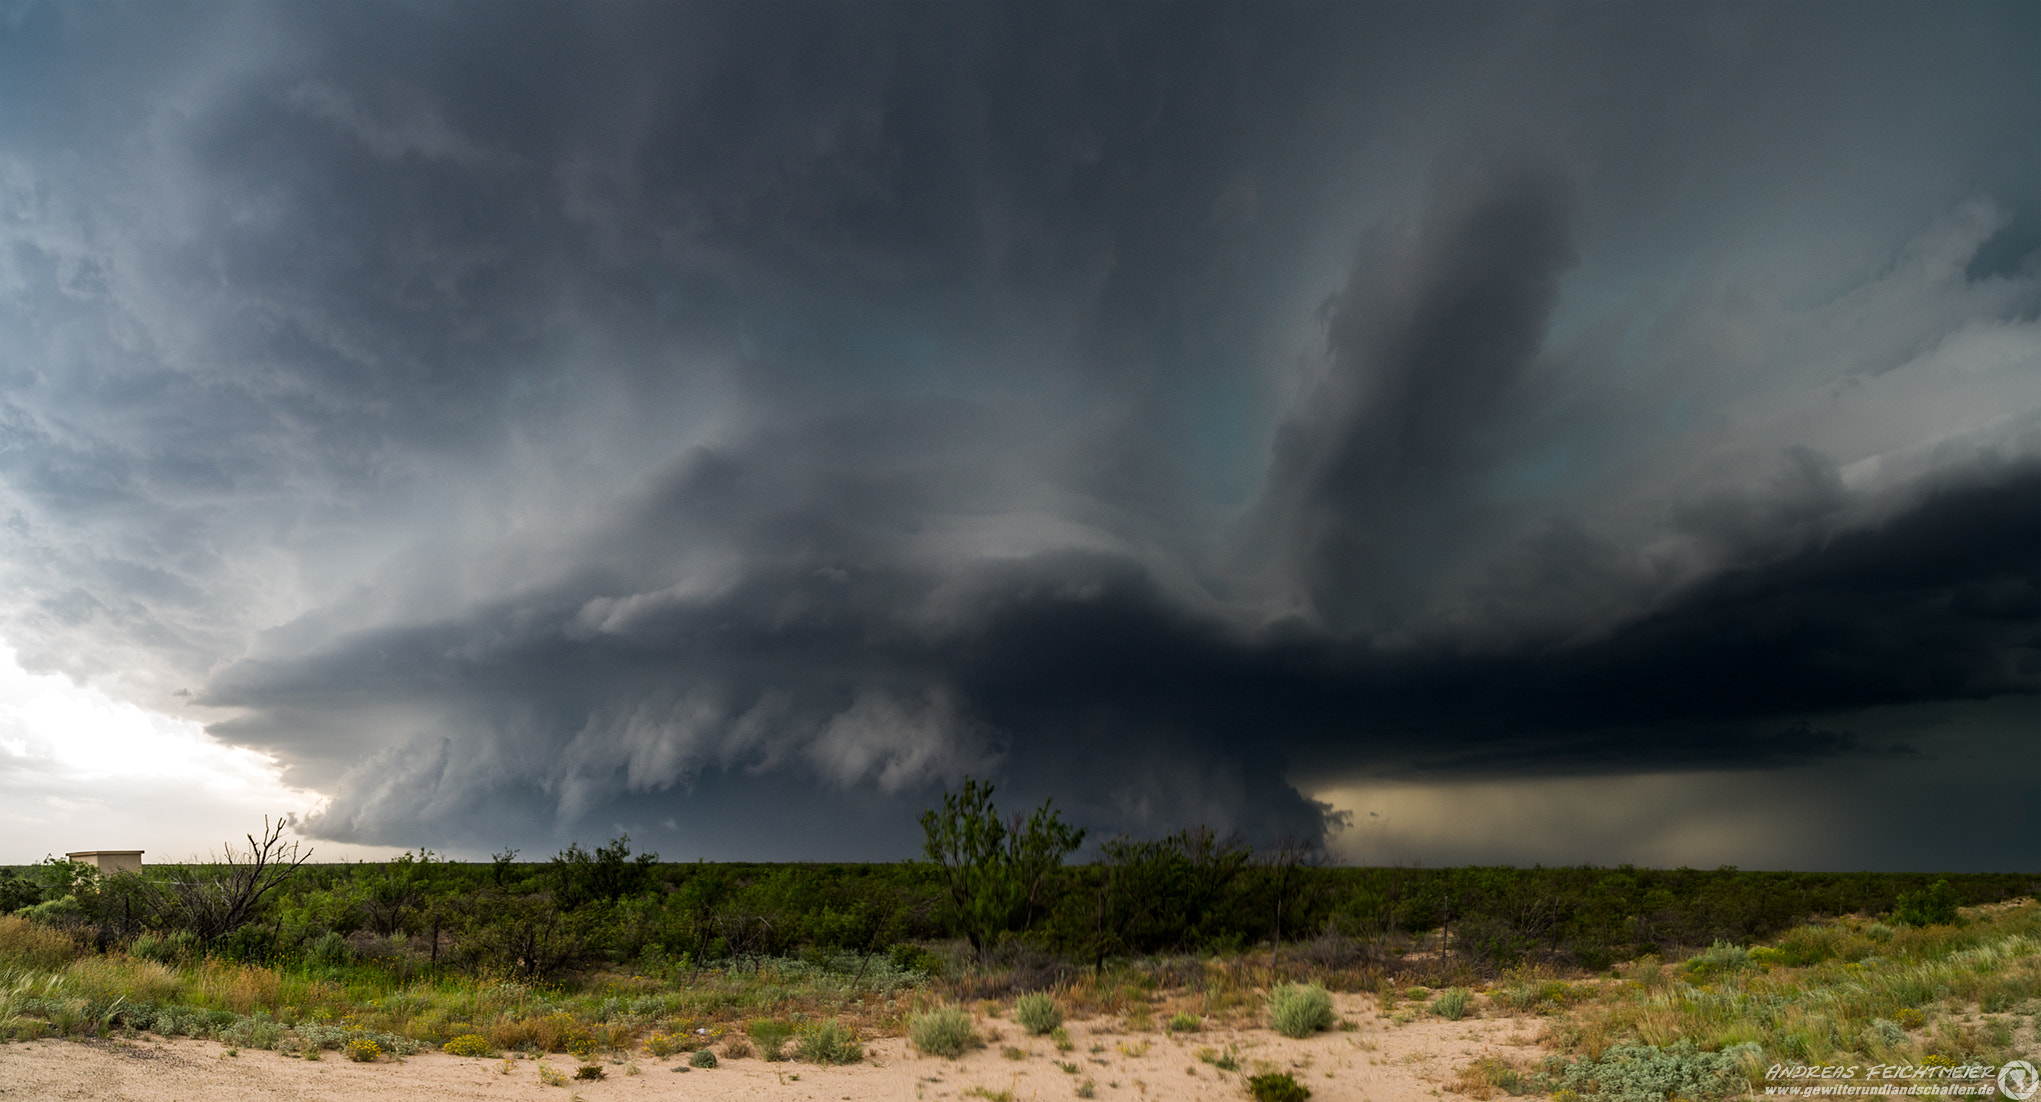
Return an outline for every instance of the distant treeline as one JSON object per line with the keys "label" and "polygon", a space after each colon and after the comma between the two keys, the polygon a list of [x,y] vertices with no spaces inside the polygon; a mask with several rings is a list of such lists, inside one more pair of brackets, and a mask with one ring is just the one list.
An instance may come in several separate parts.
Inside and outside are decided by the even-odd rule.
{"label": "distant treeline", "polygon": [[590,852],[575,845],[546,861],[448,862],[422,851],[382,863],[266,865],[269,887],[233,918],[213,904],[234,886],[235,865],[163,866],[103,877],[65,861],[0,870],[0,910],[66,928],[101,945],[165,959],[204,953],[236,959],[343,964],[378,962],[405,974],[444,970],[537,976],[604,964],[663,974],[733,958],[852,952],[891,954],[904,967],[939,968],[924,946],[962,934],[993,955],[1017,947],[1086,967],[1121,957],[1328,945],[1386,962],[1421,948],[1485,969],[1537,960],[1596,969],[1640,955],[1762,939],[1810,918],[1848,913],[1887,914],[1906,896],[1948,898],[1965,905],[2033,895],[2041,886],[2034,874],[1817,873],[1635,868],[1358,868],[1317,866],[1305,850],[1261,852],[1189,831],[1160,841],[1114,841],[1090,864],[1048,863],[1038,875],[995,890],[966,878],[971,861],[858,864],[670,863],[632,852],[625,837]]}

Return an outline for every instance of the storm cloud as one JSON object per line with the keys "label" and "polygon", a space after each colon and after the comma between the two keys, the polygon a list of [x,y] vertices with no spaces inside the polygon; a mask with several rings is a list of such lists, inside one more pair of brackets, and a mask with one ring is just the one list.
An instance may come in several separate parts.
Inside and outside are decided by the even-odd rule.
{"label": "storm cloud", "polygon": [[[1,31],[0,231],[0,629],[29,670],[63,672],[278,760],[289,783],[324,799],[302,829],[337,842],[486,849],[629,832],[670,856],[893,857],[913,851],[916,812],[965,775],[996,777],[1013,802],[1050,798],[1100,835],[1207,824],[1257,839],[1338,837],[1355,812],[1325,794],[1391,786],[1697,782],[1954,759],[1950,715],[2020,738],[2041,714],[2041,161],[2032,6],[1688,8],[1039,5],[162,5],[21,7]],[[1881,861],[1842,830],[1794,861]],[[1955,826],[1907,859],[1962,864],[1975,844]],[[2041,792],[2041,773],[2012,764],[2016,792]]]}

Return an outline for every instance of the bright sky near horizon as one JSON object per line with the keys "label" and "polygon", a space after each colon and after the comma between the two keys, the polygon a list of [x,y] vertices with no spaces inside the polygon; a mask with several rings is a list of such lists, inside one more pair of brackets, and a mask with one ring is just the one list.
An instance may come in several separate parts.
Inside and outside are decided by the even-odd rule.
{"label": "bright sky near horizon", "polygon": [[[154,713],[58,674],[32,674],[22,669],[12,648],[0,643],[0,839],[0,863],[24,864],[73,851],[100,849],[143,849],[145,863],[174,862],[216,853],[227,843],[245,844],[244,834],[259,833],[265,817],[302,816],[318,810],[322,796],[284,783],[279,762],[251,749],[228,746],[207,735],[197,722]],[[321,860],[386,857],[390,847],[313,845]]]}

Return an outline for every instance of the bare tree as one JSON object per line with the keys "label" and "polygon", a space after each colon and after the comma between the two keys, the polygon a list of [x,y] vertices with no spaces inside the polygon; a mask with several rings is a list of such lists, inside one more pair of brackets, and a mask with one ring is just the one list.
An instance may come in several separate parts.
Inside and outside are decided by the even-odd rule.
{"label": "bare tree", "polygon": [[267,895],[290,878],[313,854],[308,848],[301,853],[298,842],[285,843],[280,839],[288,821],[282,817],[273,822],[266,815],[264,835],[247,834],[248,849],[240,852],[227,842],[217,860],[171,868],[167,878],[169,900],[190,930],[207,943],[231,933],[251,921]]}

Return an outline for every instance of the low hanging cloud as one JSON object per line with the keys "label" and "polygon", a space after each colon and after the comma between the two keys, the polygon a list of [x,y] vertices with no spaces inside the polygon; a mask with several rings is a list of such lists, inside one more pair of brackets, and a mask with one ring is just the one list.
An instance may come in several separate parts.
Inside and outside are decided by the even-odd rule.
{"label": "low hanging cloud", "polygon": [[[1721,791],[1726,777],[1948,756],[1958,721],[1875,731],[1862,714],[1968,715],[2002,729],[2040,689],[2041,264],[2034,233],[2029,14],[2000,9],[1961,24],[1918,12],[1710,11],[1647,20],[1617,8],[1502,12],[1477,32],[1426,8],[886,9],[465,6],[398,12],[339,5],[120,12],[83,31],[68,9],[29,10],[1,61],[0,178],[0,627],[30,670],[60,670],[274,758],[288,787],[324,799],[304,828],[324,839],[482,851],[622,830],[671,854],[888,857],[913,850],[915,813],[966,775],[995,777],[1014,806],[1050,797],[1098,835],[1208,825],[1257,838],[1348,838],[1340,792],[1522,784],[1543,793]],[[1705,850],[1699,827],[1666,854]]]}

